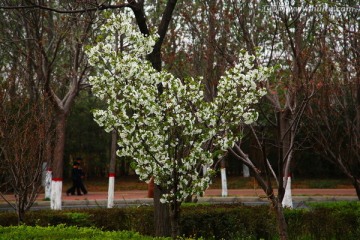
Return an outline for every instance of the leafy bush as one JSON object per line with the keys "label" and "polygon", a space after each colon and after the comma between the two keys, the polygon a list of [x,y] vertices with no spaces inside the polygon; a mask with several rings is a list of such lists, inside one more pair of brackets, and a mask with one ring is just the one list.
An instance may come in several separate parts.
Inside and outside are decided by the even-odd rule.
{"label": "leafy bush", "polygon": [[294,210],[286,210],[285,215],[288,223],[289,239],[305,239],[304,236],[308,239],[345,239],[343,240],[359,239],[360,233],[360,202],[330,202],[328,203],[313,203],[309,204],[310,208],[308,209]]}
{"label": "leafy bush", "polygon": [[94,216],[88,213],[72,212],[65,212],[67,213],[63,213],[69,218],[69,220],[73,222],[74,224],[75,225],[79,227],[83,227],[91,225],[91,220],[89,219],[93,217]]}
{"label": "leafy bush", "polygon": [[231,204],[227,205],[194,205],[183,208],[183,216],[181,221],[182,233],[186,236],[202,237],[206,239],[249,239],[253,238],[258,239],[269,239],[275,235],[276,235],[276,222],[273,215],[267,206],[251,207],[235,204]]}
{"label": "leafy bush", "polygon": [[92,222],[94,226],[107,230],[115,230],[119,231],[122,230],[126,230],[135,231],[145,235],[154,235],[154,212],[152,207],[148,207],[142,206],[144,207],[135,208],[137,207],[129,208],[97,209],[90,209],[86,211],[92,215]]}

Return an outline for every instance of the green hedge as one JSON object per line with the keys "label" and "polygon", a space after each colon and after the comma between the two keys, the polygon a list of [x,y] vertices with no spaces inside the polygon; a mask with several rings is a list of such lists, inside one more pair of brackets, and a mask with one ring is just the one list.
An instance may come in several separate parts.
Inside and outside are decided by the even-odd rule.
{"label": "green hedge", "polygon": [[[192,204],[182,206],[181,231],[182,236],[209,239],[277,239],[277,227],[274,212],[267,206],[259,206],[253,207],[236,204],[208,205]],[[109,231],[131,231],[138,232],[143,235],[154,236],[154,219],[153,207],[143,207],[138,208],[88,209],[53,211],[31,211],[26,214],[25,224],[31,226],[55,226],[61,224],[80,227],[93,227]],[[360,233],[360,202],[337,203],[326,204],[313,204],[307,209],[285,210],[285,216],[288,223],[289,239],[359,239]],[[0,216],[0,226],[17,225],[16,214],[3,212]]]}
{"label": "green hedge", "polygon": [[290,239],[331,239],[358,240],[360,235],[360,201],[352,202],[341,202],[315,203],[309,204],[310,209],[294,210],[286,210],[285,214],[288,224],[289,235]]}
{"label": "green hedge", "polygon": [[228,205],[195,205],[184,207],[182,214],[181,227],[182,233],[186,236],[202,237],[206,239],[266,239],[270,239],[276,235],[276,221],[268,206],[260,206],[256,207],[244,206],[237,204],[230,204]]}

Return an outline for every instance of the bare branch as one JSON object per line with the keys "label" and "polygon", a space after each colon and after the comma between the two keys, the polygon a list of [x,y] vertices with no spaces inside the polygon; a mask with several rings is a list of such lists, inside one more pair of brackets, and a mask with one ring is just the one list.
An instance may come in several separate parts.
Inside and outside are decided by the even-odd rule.
{"label": "bare branch", "polygon": [[58,9],[49,7],[42,5],[35,4],[24,6],[0,6],[0,9],[12,10],[23,9],[37,9],[55,12],[57,13],[72,14],[82,13],[89,12],[105,10],[110,9],[119,9],[132,6],[128,3],[124,3],[122,4],[110,5],[104,4],[98,5],[94,7],[81,9],[75,10]]}

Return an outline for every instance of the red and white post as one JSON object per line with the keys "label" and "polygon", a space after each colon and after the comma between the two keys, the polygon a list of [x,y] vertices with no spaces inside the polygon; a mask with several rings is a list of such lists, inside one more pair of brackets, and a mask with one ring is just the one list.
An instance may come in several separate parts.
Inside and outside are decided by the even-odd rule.
{"label": "red and white post", "polygon": [[114,204],[114,195],[115,179],[115,173],[109,173],[109,177],[108,192],[108,197],[107,208],[113,208]]}
{"label": "red and white post", "polygon": [[287,178],[287,184],[286,184],[284,197],[282,202],[282,206],[285,208],[293,208],[292,194],[291,189],[291,176],[290,174]]}
{"label": "red and white post", "polygon": [[51,206],[50,206],[52,210],[61,210],[62,208],[62,191],[63,179],[61,178],[52,178],[51,187]]}

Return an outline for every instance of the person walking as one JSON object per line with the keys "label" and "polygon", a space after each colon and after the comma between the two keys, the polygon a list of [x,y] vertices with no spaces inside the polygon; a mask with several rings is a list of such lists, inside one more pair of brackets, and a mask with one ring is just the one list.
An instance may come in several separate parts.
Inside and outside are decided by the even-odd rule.
{"label": "person walking", "polygon": [[76,190],[77,194],[78,195],[82,195],[81,192],[81,173],[79,170],[79,163],[75,162],[73,163],[72,176],[72,181],[73,185],[66,191],[67,196],[69,196],[69,194],[74,195]]}
{"label": "person walking", "polygon": [[88,192],[83,182],[83,180],[85,176],[85,174],[82,168],[81,169],[81,164],[82,158],[78,157],[76,160],[76,161],[78,164],[78,170],[80,175],[80,179],[79,186],[82,192],[86,195]]}

